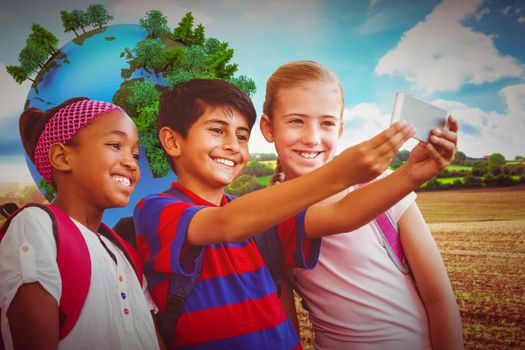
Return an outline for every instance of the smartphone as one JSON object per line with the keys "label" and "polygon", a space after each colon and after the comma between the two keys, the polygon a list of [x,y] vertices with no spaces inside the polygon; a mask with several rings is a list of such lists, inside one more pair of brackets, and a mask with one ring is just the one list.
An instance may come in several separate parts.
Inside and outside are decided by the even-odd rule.
{"label": "smartphone", "polygon": [[394,105],[390,124],[400,120],[403,120],[415,127],[416,131],[413,137],[424,142],[428,142],[431,130],[435,128],[443,129],[446,125],[446,120],[448,115],[447,111],[409,95],[401,92],[397,92],[395,98]]}

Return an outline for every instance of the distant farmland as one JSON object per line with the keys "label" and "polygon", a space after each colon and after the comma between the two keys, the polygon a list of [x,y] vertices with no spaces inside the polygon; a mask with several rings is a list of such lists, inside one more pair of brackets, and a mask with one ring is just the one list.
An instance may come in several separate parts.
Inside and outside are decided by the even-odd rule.
{"label": "distant farmland", "polygon": [[[466,349],[525,349],[525,187],[507,189],[450,191],[418,193],[417,202],[427,221],[443,257],[461,312]],[[300,316],[304,349],[313,349],[313,333],[307,319],[305,311],[301,309]]]}

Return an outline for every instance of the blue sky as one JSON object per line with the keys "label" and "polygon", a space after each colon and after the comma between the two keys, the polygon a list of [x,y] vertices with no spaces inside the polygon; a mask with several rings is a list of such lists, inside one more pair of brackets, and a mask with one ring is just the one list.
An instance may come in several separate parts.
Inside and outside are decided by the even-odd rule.
{"label": "blue sky", "polygon": [[[112,23],[136,23],[149,9],[159,9],[167,16],[173,29],[187,11],[192,11],[196,22],[206,26],[206,34],[228,42],[235,50],[234,61],[239,64],[238,74],[244,74],[255,80],[258,90],[253,99],[259,116],[264,98],[265,82],[269,75],[282,64],[296,59],[313,59],[332,69],[341,79],[345,92],[345,130],[339,149],[371,137],[388,125],[395,92],[403,91],[445,108],[459,120],[461,126],[459,148],[469,156],[479,157],[495,152],[503,153],[508,160],[525,153],[525,0],[513,1],[471,0],[451,1],[403,1],[399,0],[345,1],[286,0],[276,1],[220,0],[201,1],[122,0],[118,1],[102,1],[115,18]],[[0,0],[0,126],[0,180],[30,181],[17,131],[17,121],[30,87],[28,83],[17,85],[4,70],[6,65],[17,64],[17,55],[24,46],[32,22],[40,23],[60,37],[60,47],[74,37],[69,33],[63,33],[59,15],[61,9],[85,9],[97,0],[81,1],[56,1]],[[273,152],[273,146],[265,142],[256,126],[252,134],[251,152]]]}

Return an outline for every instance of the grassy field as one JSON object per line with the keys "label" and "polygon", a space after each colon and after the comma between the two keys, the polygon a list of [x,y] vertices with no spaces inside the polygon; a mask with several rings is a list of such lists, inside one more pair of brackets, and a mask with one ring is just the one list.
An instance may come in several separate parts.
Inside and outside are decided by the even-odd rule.
{"label": "grassy field", "polygon": [[[427,221],[443,257],[461,312],[466,349],[525,349],[525,187],[520,188],[432,192],[419,193],[417,202]],[[305,349],[313,349],[313,337],[311,327],[308,323],[306,312],[302,309],[299,316],[302,327],[302,341]]]}
{"label": "grassy field", "polygon": [[261,177],[256,178],[256,180],[259,184],[264,186],[268,186],[270,181],[272,177],[272,175],[267,176]]}
{"label": "grassy field", "polygon": [[466,166],[451,164],[446,167],[446,168],[448,171],[465,172],[470,172],[472,171],[472,167],[470,166]]}

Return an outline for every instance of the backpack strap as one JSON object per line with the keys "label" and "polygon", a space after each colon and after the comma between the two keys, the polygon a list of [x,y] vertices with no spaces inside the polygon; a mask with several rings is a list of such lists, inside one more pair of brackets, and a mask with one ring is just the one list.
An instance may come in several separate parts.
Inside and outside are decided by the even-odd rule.
{"label": "backpack strap", "polygon": [[[202,266],[202,258],[196,260],[195,273],[190,276],[182,274],[169,273],[169,278],[168,293],[164,310],[159,314],[160,321],[159,332],[167,347],[171,349],[171,345],[176,324],[183,311],[186,299],[191,294],[199,279]],[[173,187],[163,192],[184,202],[192,202],[185,194]],[[228,197],[229,202],[233,197]]]}
{"label": "backpack strap", "polygon": [[91,277],[91,262],[87,245],[79,229],[66,213],[60,209],[52,205],[35,204],[29,204],[19,209],[9,217],[0,230],[0,239],[4,236],[13,218],[22,210],[29,207],[38,207],[45,211],[50,217],[52,222],[52,229],[55,239],[57,247],[57,262],[62,284],[62,291],[59,304],[60,322],[59,339],[63,339],[71,330],[75,325],[84,304],[89,289]]}
{"label": "backpack strap", "polygon": [[62,293],[59,307],[63,320],[60,330],[60,339],[62,339],[69,333],[76,323],[83,306],[88,293],[91,279],[91,262],[88,247],[79,229],[69,216],[57,207],[50,205],[46,206],[53,215],[50,215],[53,222],[53,232],[56,232],[57,244],[57,260],[62,282]]}
{"label": "backpack strap", "polygon": [[[411,272],[403,250],[399,235],[397,222],[394,219],[390,209],[389,210],[381,214],[372,221],[377,229],[383,242],[383,244],[389,256],[396,266],[402,273],[407,274]],[[357,185],[358,188],[366,186],[367,183]]]}
{"label": "backpack strap", "polygon": [[106,225],[102,223],[100,229],[102,234],[109,239],[122,250],[128,260],[131,264],[138,278],[141,287],[143,283],[143,274],[142,261],[140,256],[134,247],[124,239],[121,237],[113,230]]}

